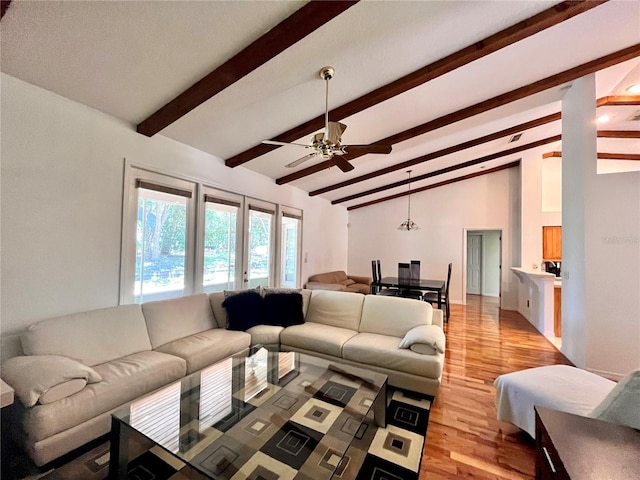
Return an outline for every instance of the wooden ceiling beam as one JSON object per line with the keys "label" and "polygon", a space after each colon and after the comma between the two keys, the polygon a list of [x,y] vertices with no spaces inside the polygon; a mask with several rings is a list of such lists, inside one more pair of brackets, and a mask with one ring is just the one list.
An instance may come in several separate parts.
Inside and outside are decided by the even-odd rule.
{"label": "wooden ceiling beam", "polygon": [[[558,112],[553,114],[543,117],[469,141],[393,165],[356,177],[325,187],[309,192],[310,196],[320,195],[337,189],[353,185],[357,183],[428,161],[494,140],[528,130],[561,119],[561,113]],[[605,138],[640,138],[640,131],[618,130],[597,130],[598,137]],[[640,100],[640,96],[636,97],[630,97],[630,101],[634,102]]]}
{"label": "wooden ceiling beam", "polygon": [[[640,138],[640,131],[628,130],[597,130],[597,136],[601,138],[607,138],[636,139]],[[640,95],[638,98],[640,99]]]}
{"label": "wooden ceiling beam", "polygon": [[374,188],[366,191],[341,198],[330,202],[333,204],[337,204],[352,200],[404,185],[436,176],[483,163],[503,157],[518,153],[561,140],[561,135],[557,135],[499,152],[468,161],[424,174],[390,184]]}
{"label": "wooden ceiling beam", "polygon": [[[555,5],[527,19],[449,55],[403,77],[330,111],[330,118],[336,121],[346,118],[447,73],[571,18],[606,2],[598,0],[581,2],[565,1]],[[322,128],[324,124],[324,113],[277,136],[273,140],[284,142],[293,142]],[[230,167],[236,167],[279,147],[269,145],[259,144],[226,160],[225,164]]]}
{"label": "wooden ceiling beam", "polygon": [[629,106],[640,105],[640,95],[636,95],[634,96],[608,96],[598,99],[597,104],[598,107],[605,106]]}
{"label": "wooden ceiling beam", "polygon": [[[543,79],[443,116],[404,131],[376,141],[371,143],[395,144],[463,120],[551,88],[556,87],[597,71],[640,56],[640,43],[632,46]],[[277,184],[283,184],[302,178],[325,168],[324,162],[275,180]],[[630,97],[605,97],[604,103],[608,105],[633,105],[638,100],[638,96]],[[362,155],[349,155],[347,159],[352,160]],[[315,167],[319,170],[312,171]]]}
{"label": "wooden ceiling beam", "polygon": [[451,184],[470,179],[507,169],[519,166],[521,160],[510,162],[510,163],[489,169],[457,177],[440,182],[415,189],[410,192],[404,192],[385,197],[360,204],[347,207],[348,212],[349,211],[380,203],[412,194],[432,189]]}
{"label": "wooden ceiling beam", "polygon": [[1,0],[0,3],[0,20],[3,18],[11,3],[11,0]]}
{"label": "wooden ceiling beam", "polygon": [[157,133],[226,88],[239,80],[322,26],[358,2],[359,0],[353,1],[311,1],[302,7],[252,43],[137,125],[137,132],[150,137]]}
{"label": "wooden ceiling beam", "polygon": [[561,119],[561,112],[552,114],[527,122],[481,137],[449,147],[387,167],[325,187],[309,192],[310,196],[320,195],[336,189],[342,188],[386,174],[455,153],[462,151],[466,149],[528,130]]}
{"label": "wooden ceiling beam", "polygon": [[[615,153],[597,152],[597,159],[619,160],[640,161],[640,154]],[[542,158],[553,158],[551,157],[562,158],[562,151],[551,151],[543,154]]]}

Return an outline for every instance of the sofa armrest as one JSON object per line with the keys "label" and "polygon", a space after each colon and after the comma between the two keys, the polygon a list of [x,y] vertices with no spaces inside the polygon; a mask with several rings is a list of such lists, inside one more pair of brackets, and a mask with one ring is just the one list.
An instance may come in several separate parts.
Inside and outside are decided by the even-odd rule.
{"label": "sofa armrest", "polygon": [[341,284],[336,284],[317,282],[307,282],[305,288],[309,290],[324,290],[341,291],[345,290],[345,286]]}
{"label": "sofa armrest", "polygon": [[444,320],[444,314],[443,310],[435,309],[433,309],[432,319],[432,323],[433,325],[437,325],[442,328],[443,328]]}
{"label": "sofa armrest", "polygon": [[372,282],[372,278],[367,276],[358,276],[348,275],[348,278],[356,282],[356,283],[370,285]]}

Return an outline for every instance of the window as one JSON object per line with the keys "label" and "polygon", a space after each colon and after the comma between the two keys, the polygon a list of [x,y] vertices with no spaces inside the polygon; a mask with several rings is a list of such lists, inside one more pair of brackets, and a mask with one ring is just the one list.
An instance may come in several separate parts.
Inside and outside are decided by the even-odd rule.
{"label": "window", "polygon": [[237,261],[238,253],[242,248],[238,244],[238,233],[241,229],[241,214],[242,199],[233,197],[223,192],[216,192],[211,194],[205,194],[204,240],[203,263],[203,291],[208,293],[212,292],[242,288],[242,284],[237,282],[238,276],[236,271],[240,262]]}
{"label": "window", "polygon": [[274,284],[273,280],[274,274],[273,268],[274,248],[274,229],[275,205],[251,199],[247,211],[248,222],[247,237],[246,241],[245,284],[246,288],[254,288],[258,286],[268,287]]}
{"label": "window", "polygon": [[294,288],[299,285],[302,217],[302,211],[216,189],[200,183],[150,171],[144,168],[134,167],[127,161],[124,179],[122,245],[120,280],[120,304],[140,303],[198,293],[281,285]]}
{"label": "window", "polygon": [[286,207],[282,207],[281,232],[281,236],[280,245],[281,249],[280,258],[280,286],[285,287],[297,287],[300,270],[300,256],[302,211]]}
{"label": "window", "polygon": [[124,287],[121,293],[121,303],[141,303],[146,301],[183,296],[192,289],[193,263],[189,256],[195,236],[189,232],[193,224],[194,198],[195,184],[137,169],[132,169],[129,181],[129,211],[126,217],[130,222],[123,230],[123,248],[122,283]]}

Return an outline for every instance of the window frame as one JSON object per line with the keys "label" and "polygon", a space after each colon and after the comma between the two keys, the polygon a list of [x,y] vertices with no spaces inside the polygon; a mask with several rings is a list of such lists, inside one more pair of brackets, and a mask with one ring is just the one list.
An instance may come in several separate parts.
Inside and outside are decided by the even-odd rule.
{"label": "window frame", "polygon": [[244,212],[245,223],[243,233],[244,240],[242,256],[243,273],[242,280],[242,289],[249,288],[249,272],[251,267],[249,262],[250,248],[250,215],[252,210],[260,212],[272,214],[272,227],[270,231],[269,265],[273,268],[269,268],[268,279],[268,285],[260,285],[263,287],[272,287],[276,284],[277,266],[277,258],[278,244],[275,243],[278,241],[277,231],[278,225],[278,204],[250,197],[245,197],[245,214]]}
{"label": "window frame", "polygon": [[[169,189],[176,189],[190,193],[187,203],[185,246],[184,287],[180,296],[185,296],[194,293],[195,266],[196,261],[193,255],[188,254],[196,245],[196,233],[194,227],[196,219],[198,183],[167,174],[155,172],[137,166],[129,165],[125,170],[123,197],[123,211],[121,244],[120,287],[119,298],[120,304],[127,304],[136,303],[135,286],[135,277],[139,186],[139,181]],[[173,292],[143,295],[143,301],[149,301],[176,298]]]}
{"label": "window frame", "polygon": [[207,202],[206,197],[214,197],[224,201],[239,203],[236,226],[236,242],[235,249],[236,253],[235,270],[234,275],[236,289],[242,288],[243,282],[243,256],[242,258],[245,226],[245,218],[244,211],[245,197],[241,195],[229,192],[205,185],[203,185],[200,191],[198,219],[197,226],[197,239],[196,266],[197,264],[196,272],[195,285],[199,287],[201,292],[205,292],[204,279],[204,252],[206,216]]}
{"label": "window frame", "polygon": [[[185,247],[185,282],[181,297],[203,292],[204,260],[204,235],[206,204],[205,194],[240,203],[236,236],[236,255],[235,288],[239,290],[247,288],[248,263],[249,227],[249,211],[251,205],[268,210],[273,212],[273,225],[270,236],[271,248],[269,254],[270,269],[269,274],[269,286],[279,286],[282,274],[281,262],[282,250],[282,220],[283,212],[299,214],[301,218],[298,236],[298,266],[296,276],[296,289],[301,287],[302,254],[303,210],[225,190],[199,179],[164,171],[153,167],[141,165],[124,158],[121,230],[120,263],[119,304],[132,304],[136,302],[135,289],[136,247],[138,204],[138,192],[136,185],[138,180],[161,186],[190,192],[191,196],[187,203],[187,217]],[[147,301],[176,298],[176,295],[161,293],[143,296],[143,302]]]}
{"label": "window frame", "polygon": [[[287,288],[297,288],[301,283],[302,258],[303,218],[303,210],[283,205],[280,204],[278,214],[279,221],[278,224],[278,231],[277,235],[279,240],[277,260],[278,264],[277,276],[277,286]],[[286,246],[283,236],[284,234],[282,222],[284,217],[290,217],[299,219],[299,225],[296,242],[297,248],[297,258],[295,278],[295,287],[288,286],[283,285],[284,271],[284,250]]]}

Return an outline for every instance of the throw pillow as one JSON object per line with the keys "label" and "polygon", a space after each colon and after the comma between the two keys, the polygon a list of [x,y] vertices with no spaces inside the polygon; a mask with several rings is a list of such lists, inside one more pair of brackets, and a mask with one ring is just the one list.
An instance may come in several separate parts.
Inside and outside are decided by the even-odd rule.
{"label": "throw pillow", "polygon": [[263,297],[269,294],[276,293],[301,293],[301,289],[293,288],[282,287],[278,288],[274,287],[266,287],[261,289],[261,293]]}
{"label": "throw pillow", "polygon": [[340,283],[345,286],[349,286],[355,284],[356,282],[352,279],[347,279],[340,282]]}
{"label": "throw pillow", "polygon": [[263,313],[263,300],[261,294],[252,290],[240,292],[227,297],[221,305],[227,310],[227,330],[245,331],[250,328],[262,323]]}
{"label": "throw pillow", "polygon": [[271,293],[264,296],[264,324],[269,325],[287,327],[293,325],[304,324],[303,305],[303,296],[299,293]]}
{"label": "throw pillow", "polygon": [[263,296],[263,290],[262,286],[258,285],[258,286],[252,289],[234,290],[225,290],[223,291],[224,297],[225,299],[237,294],[250,291],[256,292]]}
{"label": "throw pillow", "polygon": [[623,425],[629,426],[636,429],[640,429],[640,370],[636,370],[627,375],[617,383],[617,384],[611,391],[589,415],[591,417]]}
{"label": "throw pillow", "polygon": [[[399,348],[410,348],[414,345],[427,345],[432,349],[440,353],[444,353],[445,349],[445,336],[442,328],[436,325],[420,325],[409,330],[399,344]],[[426,352],[431,350],[421,347],[417,347],[417,351],[414,347],[412,350],[422,354],[421,350]]]}
{"label": "throw pillow", "polygon": [[[33,407],[37,402],[44,403],[54,401],[77,392],[83,388],[86,383],[94,383],[102,381],[102,377],[91,368],[79,362],[67,357],[55,355],[31,355],[9,358],[2,366],[2,378],[14,388],[16,395],[26,407]],[[84,382],[73,382],[78,379]]]}

